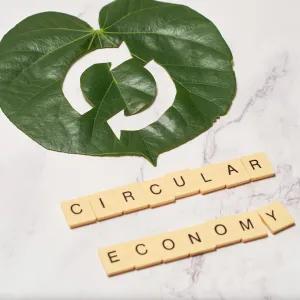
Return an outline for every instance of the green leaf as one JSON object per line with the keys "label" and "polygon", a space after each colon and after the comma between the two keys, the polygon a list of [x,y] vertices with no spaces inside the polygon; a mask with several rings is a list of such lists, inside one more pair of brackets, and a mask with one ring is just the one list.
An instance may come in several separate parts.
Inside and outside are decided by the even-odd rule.
{"label": "green leaf", "polygon": [[[103,8],[99,15],[100,30],[95,30],[78,18],[65,14],[53,12],[42,13],[29,17],[21,22],[5,35],[0,44],[0,107],[6,115],[18,128],[47,149],[69,153],[102,156],[113,156],[130,155],[143,156],[156,165],[158,155],[180,145],[194,138],[211,127],[219,117],[226,114],[230,107],[236,91],[236,84],[231,52],[218,30],[209,20],[186,6],[149,0],[116,0]],[[154,80],[148,71],[144,69],[144,65],[153,59],[166,70],[176,85],[177,93],[172,106],[158,121],[139,131],[123,131],[119,141],[106,122],[110,117],[124,109],[127,115],[136,114],[148,108],[153,102],[156,92]],[[109,64],[94,65],[82,75],[81,85],[86,99],[94,106],[88,113],[81,115],[73,109],[63,94],[62,87],[66,74],[73,63],[82,56],[94,50],[109,47],[118,47],[122,42],[126,43],[133,58],[112,71]]]}

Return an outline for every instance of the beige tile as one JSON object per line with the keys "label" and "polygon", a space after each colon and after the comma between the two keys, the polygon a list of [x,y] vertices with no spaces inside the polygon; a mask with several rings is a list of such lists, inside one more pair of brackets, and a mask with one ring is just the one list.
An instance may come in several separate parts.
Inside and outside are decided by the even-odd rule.
{"label": "beige tile", "polygon": [[176,202],[175,201],[175,195],[172,190],[166,186],[164,182],[164,178],[159,178],[157,179],[143,182],[141,185],[144,190],[144,195],[147,203],[153,208],[160,206]]}
{"label": "beige tile", "polygon": [[173,195],[174,194],[176,199],[178,199],[194,195],[199,193],[200,192],[199,181],[198,177],[195,174],[195,173],[190,170],[185,170],[169,174],[164,177],[164,184],[167,190],[171,190]]}
{"label": "beige tile", "polygon": [[275,172],[272,165],[270,161],[265,153],[256,153],[256,154],[245,156],[240,159],[245,167],[251,179],[251,181],[254,181],[263,179],[275,176]]}
{"label": "beige tile", "polygon": [[207,224],[201,224],[192,227],[186,228],[181,230],[182,239],[182,243],[187,249],[187,251],[191,257],[192,256],[203,254],[209,252],[215,251],[216,249],[216,245],[215,241],[214,236],[207,226]]}
{"label": "beige tile", "polygon": [[132,259],[132,250],[127,242],[123,244],[116,245],[106,248],[102,248],[98,250],[98,255],[107,275],[112,276],[120,274],[134,270],[134,262]]}
{"label": "beige tile", "polygon": [[156,244],[157,250],[164,263],[165,263],[177,260],[188,257],[189,255],[189,250],[188,245],[184,240],[184,235],[180,230],[176,231],[162,234],[154,238],[154,243]]}
{"label": "beige tile", "polygon": [[96,222],[96,218],[91,207],[89,203],[86,199],[82,199],[67,201],[65,201],[61,203],[61,207],[64,214],[66,220],[70,228],[74,228],[90,224]]}
{"label": "beige tile", "polygon": [[114,196],[117,202],[121,203],[122,209],[124,213],[129,213],[148,208],[149,206],[147,198],[145,197],[145,193],[143,189],[141,184],[132,184],[130,185],[121,187],[114,190]]}
{"label": "beige tile", "polygon": [[259,209],[258,208],[258,212],[263,221],[272,233],[275,234],[288,228],[296,224],[293,218],[290,214],[287,209],[281,202],[277,201],[275,201],[270,204]]}
{"label": "beige tile", "polygon": [[116,198],[113,190],[107,190],[109,191],[105,191],[88,196],[87,199],[90,203],[95,215],[96,215],[97,221],[100,221],[116,217],[122,215],[123,211],[122,209],[121,202],[116,199],[118,198]]}
{"label": "beige tile", "polygon": [[142,269],[160,264],[162,263],[162,259],[160,256],[160,251],[158,245],[154,237],[149,237],[147,238],[146,238],[131,242],[127,243],[130,250],[130,260],[133,261],[136,270]]}
{"label": "beige tile", "polygon": [[222,180],[226,183],[226,187],[229,188],[235,187],[246,183],[250,182],[250,177],[241,161],[239,160],[231,160],[218,165],[220,172],[220,173]]}
{"label": "beige tile", "polygon": [[248,242],[263,238],[268,237],[268,233],[266,227],[263,223],[257,212],[246,212],[248,213],[243,213],[236,215],[236,219],[240,227],[243,242]]}
{"label": "beige tile", "polygon": [[219,165],[210,165],[197,169],[192,170],[193,176],[195,176],[196,180],[198,180],[199,184],[200,193],[202,194],[206,194],[226,188],[226,185],[224,180],[220,172]]}
{"label": "beige tile", "polygon": [[212,237],[217,248],[219,248],[227,246],[241,242],[242,238],[242,233],[239,226],[235,216],[231,216],[229,217],[223,217],[206,223],[208,232],[207,234],[212,235]]}

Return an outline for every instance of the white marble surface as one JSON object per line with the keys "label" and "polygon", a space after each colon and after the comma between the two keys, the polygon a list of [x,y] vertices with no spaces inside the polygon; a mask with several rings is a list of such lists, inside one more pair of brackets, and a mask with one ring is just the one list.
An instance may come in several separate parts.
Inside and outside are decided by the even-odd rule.
{"label": "white marble surface", "polygon": [[[196,224],[211,218],[255,208],[276,199],[282,200],[299,223],[300,219],[300,144],[299,140],[300,118],[300,43],[299,36],[300,20],[299,16],[300,4],[298,0],[218,0],[179,0],[171,2],[187,4],[210,18],[217,24],[233,50],[238,83],[238,93],[230,112],[206,133],[189,143],[161,156],[156,169],[140,158],[97,158],[60,154],[44,150],[19,131],[0,112],[0,181],[1,185],[0,208],[0,299],[293,299],[300,299],[300,226],[268,239],[244,245],[237,245],[213,253],[111,278],[107,278],[97,259],[95,250],[99,247]],[[156,210],[148,210],[72,231],[67,228],[60,209],[60,201],[111,187],[161,175],[170,171],[224,160],[257,151],[266,151],[271,158],[278,172],[276,178],[205,196],[196,196]],[[26,0],[0,1],[0,36],[24,17],[41,11],[54,10],[74,14],[97,26],[97,11],[108,1],[94,0]]]}

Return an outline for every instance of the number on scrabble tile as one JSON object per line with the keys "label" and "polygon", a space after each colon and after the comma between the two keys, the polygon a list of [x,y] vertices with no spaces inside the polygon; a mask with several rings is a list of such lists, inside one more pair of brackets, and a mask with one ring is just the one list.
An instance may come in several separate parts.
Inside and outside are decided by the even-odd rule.
{"label": "number on scrabble tile", "polygon": [[263,221],[272,233],[275,234],[288,228],[296,224],[293,218],[290,214],[287,209],[281,202],[276,201],[258,210],[258,214],[259,214]]}
{"label": "number on scrabble tile", "polygon": [[245,167],[251,179],[251,181],[254,181],[264,179],[275,176],[275,172],[270,161],[265,153],[259,153],[251,155],[245,156],[240,159]]}
{"label": "number on scrabble tile", "polygon": [[62,202],[61,207],[68,225],[71,229],[78,227],[94,223],[96,222],[96,218],[91,207],[89,202],[84,198],[76,200]]}
{"label": "number on scrabble tile", "polygon": [[195,175],[191,170],[185,170],[178,172],[169,174],[164,177],[164,184],[166,189],[171,191],[172,194],[174,194],[176,199],[178,199],[194,195],[199,193],[200,192],[199,181],[197,177]]}

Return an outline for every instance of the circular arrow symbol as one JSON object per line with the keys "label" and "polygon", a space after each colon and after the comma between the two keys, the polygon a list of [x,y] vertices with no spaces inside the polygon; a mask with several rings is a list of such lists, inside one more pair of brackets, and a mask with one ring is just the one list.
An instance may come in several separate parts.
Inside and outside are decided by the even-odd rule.
{"label": "circular arrow symbol", "polygon": [[[56,12],[47,12],[34,15],[23,20],[7,33],[0,42],[0,106],[5,115],[21,130],[31,138],[47,149],[68,153],[98,156],[142,156],[155,165],[160,154],[173,149],[195,138],[210,128],[219,117],[225,115],[230,108],[236,92],[236,82],[231,51],[215,25],[202,15],[186,6],[150,0],[115,0],[101,9],[99,17],[100,29],[93,29],[85,22],[74,16]],[[85,56],[99,49],[116,48],[116,56],[122,43],[127,45],[130,56],[118,65],[111,65],[111,59],[82,70],[78,65],[74,67],[77,87],[67,74],[72,65]],[[77,104],[71,100],[81,94],[78,78],[81,72],[80,87],[89,105],[85,105],[83,99]]]}

